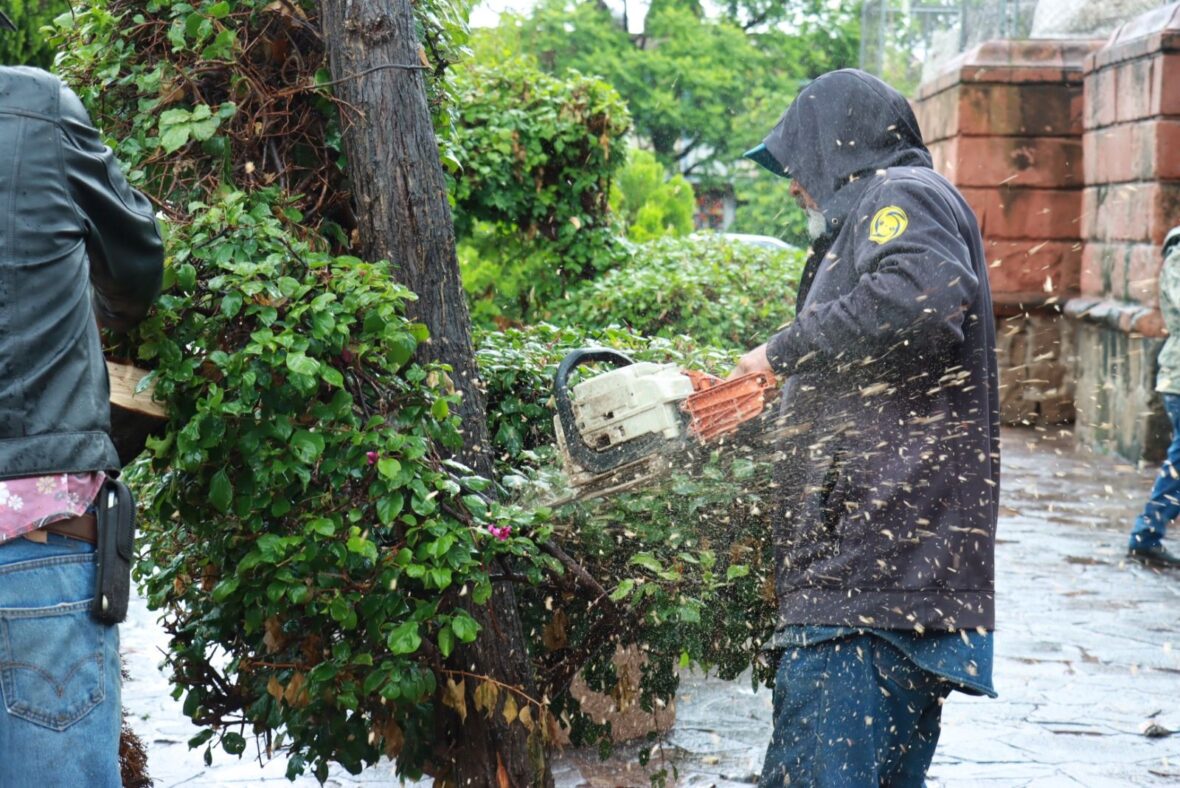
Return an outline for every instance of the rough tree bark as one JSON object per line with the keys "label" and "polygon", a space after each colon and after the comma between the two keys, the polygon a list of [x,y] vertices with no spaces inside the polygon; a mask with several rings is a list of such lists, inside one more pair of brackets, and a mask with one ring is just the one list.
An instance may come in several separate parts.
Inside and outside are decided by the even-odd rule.
{"label": "rough tree bark", "polygon": [[[484,396],[474,358],[469,314],[460,279],[451,216],[437,142],[431,122],[410,0],[329,0],[321,5],[324,35],[337,97],[342,101],[343,139],[364,252],[371,259],[387,259],[397,267],[399,281],[417,293],[419,299],[411,308],[411,316],[428,326],[432,339],[421,350],[424,359],[438,359],[452,366],[454,384],[464,397],[460,410],[466,446],[458,459],[490,479],[492,466]],[[457,786],[547,786],[553,783],[545,752],[529,754],[528,733],[520,723],[506,724],[498,713],[489,721],[482,713],[468,713],[464,724],[447,711],[441,780]],[[537,696],[511,584],[497,583],[488,606],[473,606],[471,611],[483,628],[475,645],[456,654],[451,661],[454,668],[491,677]]]}

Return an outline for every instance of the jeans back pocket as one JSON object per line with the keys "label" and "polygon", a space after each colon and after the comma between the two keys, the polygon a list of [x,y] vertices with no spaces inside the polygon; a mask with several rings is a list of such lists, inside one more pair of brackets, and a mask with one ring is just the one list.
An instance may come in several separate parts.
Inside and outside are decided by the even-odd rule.
{"label": "jeans back pocket", "polygon": [[41,608],[0,609],[0,684],[6,709],[12,715],[53,730],[63,731],[82,718],[106,698],[105,665],[111,628],[100,625],[89,616],[89,600]]}

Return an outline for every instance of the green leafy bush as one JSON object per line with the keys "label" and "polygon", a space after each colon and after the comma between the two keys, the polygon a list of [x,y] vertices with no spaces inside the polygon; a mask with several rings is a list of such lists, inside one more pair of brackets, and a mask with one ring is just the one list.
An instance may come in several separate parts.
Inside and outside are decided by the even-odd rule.
{"label": "green leafy bush", "polygon": [[56,50],[49,38],[41,30],[50,24],[59,14],[69,11],[70,5],[66,0],[7,0],[0,8],[13,22],[17,30],[0,30],[0,63],[7,65],[23,65],[51,69]]}
{"label": "green leafy bush", "polygon": [[666,179],[664,168],[650,152],[634,149],[629,152],[627,165],[620,172],[613,185],[611,197],[611,208],[623,221],[627,238],[640,243],[667,236],[682,236],[692,232],[695,201],[692,185],[680,174]]}
{"label": "green leafy bush", "polygon": [[289,238],[271,210],[275,194],[233,192],[217,203],[191,206],[193,221],[174,230],[166,293],[134,341],[140,363],[153,365],[157,391],[170,407],[167,430],[149,445],[148,464],[136,477],[146,515],[147,561],[139,567],[152,607],[163,611],[172,640],[169,660],[188,715],[208,728],[190,743],[198,747],[220,730],[220,744],[231,755],[244,751],[243,736],[223,727],[238,718],[259,733],[282,727],[296,751],[287,773],[297,775],[309,760],[322,780],[330,760],[355,771],[384,754],[397,755],[403,772],[415,774],[429,756],[431,711],[439,684],[452,675],[437,661],[477,635],[476,621],[455,604],[464,593],[480,604],[491,594],[486,562],[495,551],[536,556],[531,515],[486,504],[477,494],[487,484],[439,454],[462,444],[442,369],[419,367],[411,358],[426,329],[403,318],[403,304],[414,296],[394,282],[388,265],[325,255]]}
{"label": "green leafy bush", "polygon": [[592,327],[619,323],[643,334],[666,336],[686,334],[701,343],[734,348],[747,348],[764,341],[778,328],[790,321],[794,314],[794,297],[804,261],[802,252],[770,250],[748,244],[729,241],[719,236],[702,235],[683,239],[665,239],[639,247],[630,261],[625,265],[571,291],[567,299],[554,305],[554,321]]}
{"label": "green leafy bush", "polygon": [[456,72],[455,85],[464,156],[463,169],[454,174],[453,194],[457,235],[464,243],[464,283],[476,301],[474,313],[483,320],[498,315],[519,319],[527,317],[539,306],[562,295],[571,284],[594,276],[620,259],[621,251],[615,240],[608,203],[612,177],[626,158],[621,139],[629,125],[627,113],[614,90],[599,80],[573,74],[561,79],[549,76],[522,60],[512,60],[491,68],[470,64]]}

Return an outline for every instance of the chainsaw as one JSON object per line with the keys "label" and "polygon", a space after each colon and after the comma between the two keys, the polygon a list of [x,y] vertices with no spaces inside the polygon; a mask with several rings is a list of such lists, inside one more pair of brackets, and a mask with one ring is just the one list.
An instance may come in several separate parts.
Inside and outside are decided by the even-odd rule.
{"label": "chainsaw", "polygon": [[[571,499],[587,500],[650,484],[684,463],[684,454],[701,447],[718,445],[764,414],[779,389],[771,372],[754,373],[727,380],[701,371],[679,369],[678,365],[636,362],[621,352],[608,349],[579,349],[568,354],[558,367],[554,378],[555,426],[558,448],[572,491]],[[609,364],[612,368],[569,387],[571,376],[578,367],[595,363]]]}

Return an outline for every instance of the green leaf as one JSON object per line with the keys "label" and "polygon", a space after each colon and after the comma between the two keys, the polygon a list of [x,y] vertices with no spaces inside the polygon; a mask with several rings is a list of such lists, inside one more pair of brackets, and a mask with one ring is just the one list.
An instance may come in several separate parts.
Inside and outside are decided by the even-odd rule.
{"label": "green leaf", "polygon": [[750,571],[749,567],[745,565],[735,565],[737,564],[728,566],[726,573],[726,580],[729,581],[749,575]]}
{"label": "green leaf", "polygon": [[458,613],[451,621],[450,626],[459,640],[465,643],[473,642],[477,637],[479,630],[479,625],[475,620],[465,613]]}
{"label": "green leaf", "polygon": [[189,141],[191,128],[188,124],[170,126],[165,130],[161,130],[160,141],[161,145],[166,153],[173,153],[183,146]]}
{"label": "green leaf", "polygon": [[289,353],[286,358],[286,366],[293,372],[300,374],[311,376],[317,376],[320,371],[320,362],[307,356],[303,353]]}
{"label": "green leaf", "polygon": [[659,573],[663,571],[663,567],[660,562],[649,553],[638,553],[632,557],[629,563],[645,568],[654,573]]}
{"label": "green leaf", "polygon": [[376,560],[378,553],[375,544],[371,541],[359,535],[352,535],[347,542],[347,549],[351,552],[361,555],[371,560]]}
{"label": "green leaf", "polygon": [[615,590],[608,596],[612,602],[618,602],[627,597],[631,592],[635,585],[634,579],[625,579],[619,583]]}
{"label": "green leaf", "polygon": [[336,388],[341,388],[345,385],[343,376],[339,371],[332,367],[327,365],[322,365],[321,370],[321,376],[325,383]]}
{"label": "green leaf", "polygon": [[229,510],[233,494],[233,487],[225,470],[221,469],[215,473],[210,482],[209,501],[220,513],[225,513]]}
{"label": "green leaf", "polygon": [[326,537],[330,537],[334,535],[336,531],[336,527],[332,520],[321,517],[316,518],[309,522],[307,528],[312,532]]}
{"label": "green leaf", "polygon": [[404,505],[404,497],[401,492],[397,492],[381,497],[377,502],[377,512],[380,522],[384,525],[388,525],[392,524],[402,510]]}
{"label": "green leaf", "polygon": [[235,755],[241,755],[244,751],[246,747],[246,740],[242,735],[232,732],[225,732],[222,737],[222,747],[228,754]]}
{"label": "green leaf", "polygon": [[293,454],[303,463],[312,464],[320,457],[324,450],[325,446],[324,438],[320,434],[305,430],[298,430],[290,437],[290,446]]}
{"label": "green leaf", "polygon": [[414,621],[407,621],[395,628],[388,637],[387,645],[393,654],[408,654],[416,652],[421,644],[421,640],[418,623]]}
{"label": "green leaf", "polygon": [[377,467],[379,474],[383,477],[392,481],[396,481],[401,471],[401,464],[396,458],[382,458],[378,460]]}
{"label": "green leaf", "polygon": [[446,419],[450,412],[448,402],[444,399],[440,398],[435,401],[431,410],[432,416],[437,420],[441,420]]}
{"label": "green leaf", "polygon": [[212,591],[212,597],[214,602],[221,604],[232,595],[236,592],[240,584],[240,578],[236,576],[230,576],[217,584]]}
{"label": "green leaf", "polygon": [[439,650],[445,659],[450,656],[455,643],[455,636],[451,628],[448,626],[440,629],[438,633],[438,644]]}

